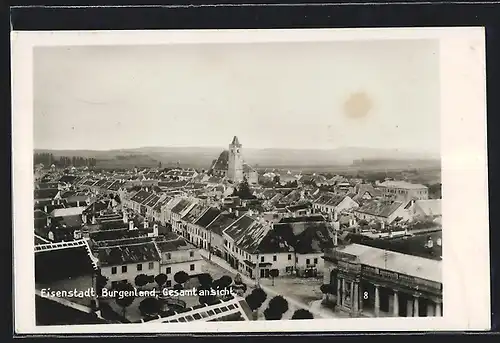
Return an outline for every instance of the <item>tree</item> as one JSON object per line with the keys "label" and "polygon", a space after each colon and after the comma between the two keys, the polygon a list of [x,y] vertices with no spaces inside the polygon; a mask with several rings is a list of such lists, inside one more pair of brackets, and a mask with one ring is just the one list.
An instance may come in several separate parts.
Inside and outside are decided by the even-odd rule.
{"label": "tree", "polygon": [[295,311],[291,318],[292,319],[314,319],[314,318],[313,314],[309,311],[304,309],[299,309]]}
{"label": "tree", "polygon": [[229,288],[233,282],[232,278],[231,277],[227,275],[224,275],[216,281],[218,287],[221,289]]}
{"label": "tree", "polygon": [[198,279],[200,283],[200,285],[206,286],[210,286],[212,284],[213,280],[212,276],[210,274],[206,273],[203,273],[198,275]]}
{"label": "tree", "polygon": [[167,275],[163,273],[159,273],[161,274],[156,275],[154,279],[155,281],[158,285],[160,289],[161,290],[163,286],[167,281],[168,279]]}
{"label": "tree", "polygon": [[279,320],[281,319],[283,314],[278,311],[274,308],[269,307],[264,311],[264,315],[267,321],[268,320]]}
{"label": "tree", "polygon": [[234,283],[237,285],[242,284],[242,279],[240,274],[239,273],[235,276],[234,281]]}
{"label": "tree", "polygon": [[117,294],[115,298],[115,301],[121,308],[122,306],[123,312],[122,314],[125,318],[126,308],[132,304],[135,298],[133,294],[134,294],[134,288],[131,284],[127,282],[122,282],[124,283],[120,283],[116,286]]}
{"label": "tree", "polygon": [[279,276],[279,270],[277,269],[271,269],[269,272],[269,274],[272,278],[272,283],[273,287],[275,285],[274,280],[275,282],[275,278]]}
{"label": "tree", "polygon": [[143,315],[154,315],[158,313],[161,309],[161,305],[158,299],[150,297],[145,299],[141,301],[139,305],[139,309]]}
{"label": "tree", "polygon": [[251,294],[254,294],[257,298],[257,299],[261,304],[264,303],[267,298],[267,293],[261,288],[257,288],[253,290]]}
{"label": "tree", "polygon": [[263,289],[259,288],[255,288],[245,299],[249,306],[252,310],[253,311],[257,310],[263,304],[267,297],[267,295]]}
{"label": "tree", "polygon": [[183,271],[179,271],[174,275],[174,279],[176,283],[181,284],[183,284],[188,281],[190,277],[187,273]]}
{"label": "tree", "polygon": [[142,287],[149,283],[149,279],[147,275],[143,274],[140,274],[136,276],[134,281],[136,286],[138,287]]}

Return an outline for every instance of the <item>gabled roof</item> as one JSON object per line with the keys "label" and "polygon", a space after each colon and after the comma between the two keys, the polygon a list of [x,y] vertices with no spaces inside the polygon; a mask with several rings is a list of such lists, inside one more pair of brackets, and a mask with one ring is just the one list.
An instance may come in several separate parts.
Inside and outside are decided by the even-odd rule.
{"label": "gabled roof", "polygon": [[404,204],[402,202],[394,201],[370,200],[354,211],[361,213],[367,214],[379,217],[387,218],[399,208]]}
{"label": "gabled roof", "polygon": [[223,234],[223,230],[230,226],[235,222],[237,218],[234,214],[234,213],[223,212],[209,224],[206,228],[206,229],[211,231],[220,236],[224,235]]}
{"label": "gabled roof", "polygon": [[222,170],[224,171],[228,169],[229,153],[229,151],[228,150],[224,150],[219,156],[216,161],[211,168],[213,170]]}
{"label": "gabled roof", "polygon": [[[297,253],[305,254],[308,253],[318,253],[323,252],[327,249],[333,248],[333,238],[329,229],[326,221],[318,221],[314,222],[274,223],[272,235],[277,242],[282,241],[295,249]],[[268,246],[269,250],[273,246]]]}
{"label": "gabled roof", "polygon": [[438,216],[442,215],[441,204],[441,199],[430,199],[426,200],[416,200],[414,204],[415,207],[420,209],[426,216]]}
{"label": "gabled roof", "polygon": [[183,221],[190,223],[194,223],[203,213],[206,209],[201,205],[199,204],[197,204],[191,208],[182,218]]}
{"label": "gabled roof", "polygon": [[181,199],[172,209],[171,212],[179,214],[186,209],[191,205],[191,202],[189,200],[185,199]]}
{"label": "gabled roof", "polygon": [[244,235],[245,235],[245,231],[249,229],[252,225],[256,224],[256,221],[252,218],[246,215],[244,215],[237,219],[237,220],[224,230],[224,234],[228,235],[228,236],[236,242],[237,241]]}
{"label": "gabled roof", "polygon": [[52,217],[61,217],[70,216],[81,215],[86,208],[87,207],[80,206],[82,207],[73,207],[57,209],[54,209],[51,214]]}
{"label": "gabled roof", "polygon": [[56,188],[48,188],[44,189],[36,189],[34,192],[34,199],[54,199],[59,192],[60,191]]}
{"label": "gabled roof", "polygon": [[240,146],[242,145],[240,144],[238,139],[237,136],[234,136],[232,141],[231,144],[231,145]]}
{"label": "gabled roof", "polygon": [[316,204],[328,206],[337,206],[343,201],[346,196],[347,195],[340,195],[329,193],[327,194],[323,194],[318,197],[314,202]]}
{"label": "gabled roof", "polygon": [[120,265],[154,261],[159,261],[160,257],[156,245],[152,242],[148,243],[133,245],[120,246],[108,248],[99,248],[98,252],[98,256],[101,266],[116,266]]}
{"label": "gabled roof", "polygon": [[153,194],[148,192],[144,190],[142,190],[138,192],[131,198],[131,202],[132,201],[142,204],[146,202],[149,198],[153,196]]}
{"label": "gabled roof", "polygon": [[196,247],[195,246],[186,241],[183,237],[178,236],[177,238],[163,241],[158,239],[155,243],[161,253],[183,250],[193,249]]}
{"label": "gabled roof", "polygon": [[426,185],[410,183],[405,181],[393,181],[389,180],[383,182],[379,184],[379,187],[395,188],[408,189],[427,189]]}
{"label": "gabled roof", "polygon": [[220,210],[214,207],[209,207],[202,215],[195,223],[195,224],[204,228],[206,228],[212,221],[218,217],[221,212]]}

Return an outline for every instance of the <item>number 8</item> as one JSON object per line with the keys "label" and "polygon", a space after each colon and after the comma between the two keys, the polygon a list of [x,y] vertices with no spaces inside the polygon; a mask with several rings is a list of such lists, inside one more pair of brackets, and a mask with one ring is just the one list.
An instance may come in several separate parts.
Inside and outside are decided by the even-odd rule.
{"label": "number 8", "polygon": [[367,291],[366,290],[363,294],[363,299],[366,299],[364,300],[368,299],[368,295],[369,295]]}

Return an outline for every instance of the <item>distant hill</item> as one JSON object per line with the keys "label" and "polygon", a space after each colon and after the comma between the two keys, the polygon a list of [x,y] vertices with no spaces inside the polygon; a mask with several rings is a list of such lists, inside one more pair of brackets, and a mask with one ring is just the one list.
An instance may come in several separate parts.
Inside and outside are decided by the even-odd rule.
{"label": "distant hill", "polygon": [[[278,168],[299,169],[320,168],[359,169],[402,168],[424,168],[440,167],[440,161],[438,157],[396,150],[387,150],[364,148],[355,148],[349,147],[328,150],[310,149],[301,150],[297,149],[243,149],[245,161],[253,166],[263,168]],[[217,158],[224,148],[212,147],[143,147],[135,149],[126,149],[102,151],[98,150],[57,150],[35,149],[35,153],[52,153],[54,157],[67,156],[77,156],[97,159],[97,167],[107,168],[150,167],[157,166],[160,161],[164,167],[176,165],[178,163],[182,166],[197,168],[208,168],[213,160]]]}

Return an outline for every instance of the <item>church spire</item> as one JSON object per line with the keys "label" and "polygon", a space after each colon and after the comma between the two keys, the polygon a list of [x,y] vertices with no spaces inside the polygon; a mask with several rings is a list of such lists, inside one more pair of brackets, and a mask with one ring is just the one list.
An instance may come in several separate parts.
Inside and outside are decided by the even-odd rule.
{"label": "church spire", "polygon": [[237,137],[238,136],[234,136],[233,140],[232,141],[231,145],[237,146],[240,145],[239,141]]}

